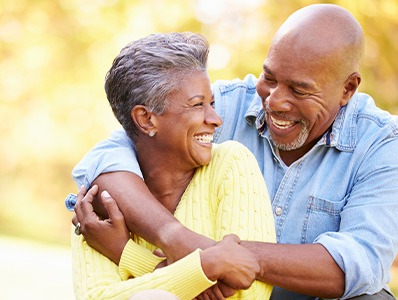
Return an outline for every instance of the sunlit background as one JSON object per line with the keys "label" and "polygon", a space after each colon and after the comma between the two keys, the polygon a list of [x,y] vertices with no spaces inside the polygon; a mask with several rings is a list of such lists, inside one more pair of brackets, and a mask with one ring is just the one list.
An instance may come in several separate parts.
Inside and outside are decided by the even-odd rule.
{"label": "sunlit background", "polygon": [[[0,214],[0,299],[73,299],[70,262],[69,239],[71,214],[64,208],[63,201],[66,195],[77,190],[70,176],[73,167],[95,143],[107,137],[111,131],[119,127],[110,110],[103,90],[104,76],[114,58],[123,46],[132,40],[154,32],[193,31],[205,34],[211,43],[209,66],[211,80],[241,78],[248,73],[259,74],[273,34],[289,14],[300,7],[316,2],[335,3],[347,8],[356,16],[365,30],[367,46],[361,89],[374,97],[378,105],[398,115],[398,0],[301,1],[297,0],[147,0],[139,1],[89,0],[1,0],[0,5],[0,152],[1,163],[0,172],[1,205]],[[390,286],[397,287],[398,276],[394,268],[394,281]]]}

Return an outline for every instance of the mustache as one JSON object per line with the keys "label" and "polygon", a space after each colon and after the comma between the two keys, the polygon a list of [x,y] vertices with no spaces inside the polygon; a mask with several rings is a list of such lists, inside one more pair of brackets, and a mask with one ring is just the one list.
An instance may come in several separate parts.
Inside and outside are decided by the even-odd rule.
{"label": "mustache", "polygon": [[264,110],[265,114],[270,116],[271,115],[275,117],[283,119],[287,121],[299,122],[303,122],[300,119],[294,118],[291,116],[283,112],[275,111],[271,110],[268,106],[265,106]]}
{"label": "mustache", "polygon": [[293,122],[300,123],[304,126],[308,125],[306,124],[308,123],[304,120],[303,119],[294,117],[284,112],[276,111],[274,111],[271,109],[269,107],[266,103],[264,106],[264,111],[267,116],[272,116],[276,118],[279,118],[284,120]]}

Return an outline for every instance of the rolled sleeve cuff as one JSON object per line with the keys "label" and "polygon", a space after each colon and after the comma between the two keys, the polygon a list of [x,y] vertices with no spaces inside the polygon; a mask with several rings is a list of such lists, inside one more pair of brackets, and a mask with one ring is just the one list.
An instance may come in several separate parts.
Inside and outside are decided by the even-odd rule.
{"label": "rolled sleeve cuff", "polygon": [[124,131],[121,130],[113,132],[110,138],[99,143],[90,151],[89,151],[75,167],[72,172],[72,176],[78,187],[83,185],[87,188],[89,188],[94,180],[101,174],[118,171],[124,171],[134,173],[143,178],[142,173],[139,166],[132,142]]}
{"label": "rolled sleeve cuff", "polygon": [[147,249],[139,245],[130,239],[126,245],[123,251],[119,265],[119,273],[122,279],[122,280],[126,280],[130,277],[137,277],[154,271],[157,265],[165,259],[157,256]]}
{"label": "rolled sleeve cuff", "polygon": [[[202,269],[201,262],[200,253],[202,250],[198,249],[193,252],[185,257],[167,267],[169,272],[173,273],[172,279],[169,283],[172,287],[176,294],[180,296],[181,299],[192,299],[210,287],[217,283],[217,281],[212,281],[208,279]],[[158,270],[166,272],[165,267]]]}
{"label": "rolled sleeve cuff", "polygon": [[[190,254],[174,263],[163,268],[156,269],[159,278],[168,277],[168,290],[172,290],[174,294],[178,295],[182,299],[192,299],[194,298],[205,290],[214,285],[218,281],[212,281],[207,278],[202,268],[200,254],[201,250],[198,249]],[[123,252],[119,266],[119,273],[122,279],[125,280],[132,276],[138,276],[146,273],[153,272],[157,264],[165,259],[164,258],[160,258],[151,253],[148,249],[144,248],[130,239]]]}
{"label": "rolled sleeve cuff", "polygon": [[323,245],[335,261],[345,274],[345,291],[342,298],[345,299],[364,294],[372,294],[377,292],[383,288],[383,286],[376,283],[379,282],[373,278],[373,273],[372,268],[363,247],[348,237],[342,234],[331,232],[320,235],[314,242]]}

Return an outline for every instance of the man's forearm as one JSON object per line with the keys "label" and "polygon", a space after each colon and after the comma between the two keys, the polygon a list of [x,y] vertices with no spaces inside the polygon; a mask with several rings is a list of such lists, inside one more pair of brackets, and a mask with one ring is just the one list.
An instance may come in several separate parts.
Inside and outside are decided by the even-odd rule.
{"label": "man's forearm", "polygon": [[132,173],[126,172],[115,172],[102,174],[93,182],[99,186],[100,192],[105,189],[110,193],[117,203],[124,216],[128,229],[141,237],[162,249],[168,258],[170,262],[180,259],[198,248],[203,249],[215,244],[215,242],[186,228],[162,205],[156,200],[140,177]]}
{"label": "man's forearm", "polygon": [[326,298],[337,298],[343,295],[345,287],[345,278],[344,273],[335,262],[327,250],[321,244],[292,245],[251,242],[244,241],[243,245],[257,255],[260,262],[261,270],[257,278],[258,280],[296,292]]}

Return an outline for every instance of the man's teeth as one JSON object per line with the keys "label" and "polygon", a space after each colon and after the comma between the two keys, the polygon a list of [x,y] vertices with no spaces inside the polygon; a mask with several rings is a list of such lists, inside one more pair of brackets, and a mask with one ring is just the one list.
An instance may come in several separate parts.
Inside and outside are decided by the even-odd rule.
{"label": "man's teeth", "polygon": [[211,143],[213,140],[213,135],[202,135],[198,136],[194,136],[194,139],[200,142],[205,143]]}
{"label": "man's teeth", "polygon": [[275,126],[276,127],[280,129],[286,129],[294,125],[295,123],[294,121],[278,120],[271,116],[270,117],[272,122]]}

